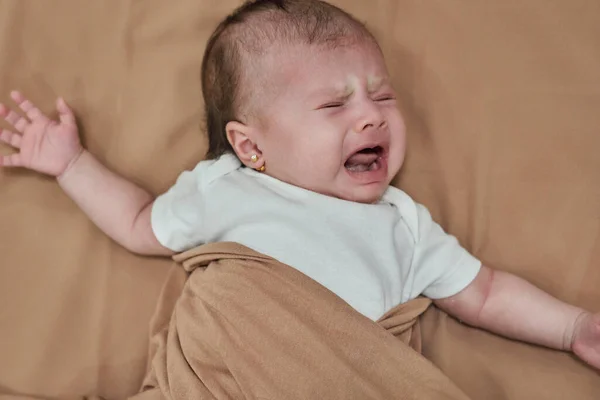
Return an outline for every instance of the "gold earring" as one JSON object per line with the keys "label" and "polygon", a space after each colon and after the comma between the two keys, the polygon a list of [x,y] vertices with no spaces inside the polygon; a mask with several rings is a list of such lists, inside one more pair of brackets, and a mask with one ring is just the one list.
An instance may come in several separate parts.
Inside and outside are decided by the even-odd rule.
{"label": "gold earring", "polygon": [[266,169],[265,165],[263,165],[256,170],[259,172],[264,172]]}
{"label": "gold earring", "polygon": [[251,157],[251,161],[254,163],[256,163],[258,160],[258,156],[255,154],[254,153]]}

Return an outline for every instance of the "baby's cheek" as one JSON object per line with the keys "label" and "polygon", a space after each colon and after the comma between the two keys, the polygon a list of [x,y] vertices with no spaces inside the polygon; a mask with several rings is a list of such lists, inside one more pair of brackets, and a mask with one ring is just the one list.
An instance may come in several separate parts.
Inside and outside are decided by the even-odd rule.
{"label": "baby's cheek", "polygon": [[315,183],[319,182],[323,184],[329,183],[336,174],[339,169],[339,162],[335,161],[339,158],[330,151],[321,148],[319,149],[313,149],[310,156],[303,159],[302,164],[304,174],[311,179]]}
{"label": "baby's cheek", "polygon": [[405,135],[406,131],[404,120],[399,112],[390,112],[387,118],[390,130],[392,135],[397,139],[403,139]]}

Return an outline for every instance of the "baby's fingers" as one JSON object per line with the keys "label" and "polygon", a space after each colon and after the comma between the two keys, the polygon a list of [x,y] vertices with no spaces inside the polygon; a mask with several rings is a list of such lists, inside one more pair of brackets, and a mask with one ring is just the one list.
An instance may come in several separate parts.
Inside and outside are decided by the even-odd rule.
{"label": "baby's fingers", "polygon": [[29,121],[18,114],[12,110],[1,104],[0,105],[0,117],[2,117],[10,124],[19,132],[23,132],[26,127],[29,123]]}
{"label": "baby's fingers", "polygon": [[17,149],[19,149],[21,144],[21,135],[17,134],[5,129],[0,129],[0,141],[5,143]]}
{"label": "baby's fingers", "polygon": [[56,106],[59,113],[59,118],[61,123],[69,125],[76,125],[75,117],[72,111],[66,103],[64,99],[61,97],[57,99]]}
{"label": "baby's fingers", "polygon": [[19,167],[23,166],[22,161],[22,159],[19,153],[9,155],[5,156],[0,156],[0,167]]}
{"label": "baby's fingers", "polygon": [[11,97],[26,114],[31,121],[35,121],[36,119],[47,118],[33,103],[25,98],[21,93],[17,91],[11,92]]}

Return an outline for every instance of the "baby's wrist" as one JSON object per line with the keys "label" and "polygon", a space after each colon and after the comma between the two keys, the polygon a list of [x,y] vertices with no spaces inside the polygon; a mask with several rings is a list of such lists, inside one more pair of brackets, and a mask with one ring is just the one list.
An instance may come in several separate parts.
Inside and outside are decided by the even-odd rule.
{"label": "baby's wrist", "polygon": [[578,336],[586,317],[590,315],[590,313],[584,310],[580,310],[573,320],[572,324],[568,327],[565,333],[564,342],[563,346],[564,350],[571,351],[573,350],[573,346]]}
{"label": "baby's wrist", "polygon": [[79,149],[67,164],[62,172],[57,175],[56,178],[59,182],[64,181],[65,178],[78,162],[82,157],[85,152],[86,154],[86,150],[81,146]]}

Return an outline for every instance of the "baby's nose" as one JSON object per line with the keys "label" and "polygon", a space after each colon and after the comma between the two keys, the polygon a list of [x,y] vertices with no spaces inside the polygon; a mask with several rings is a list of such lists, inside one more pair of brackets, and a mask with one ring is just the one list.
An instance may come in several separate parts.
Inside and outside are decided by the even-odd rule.
{"label": "baby's nose", "polygon": [[379,109],[373,105],[369,105],[364,111],[358,119],[355,127],[355,131],[359,133],[371,129],[378,129],[386,126],[386,121],[383,115]]}

